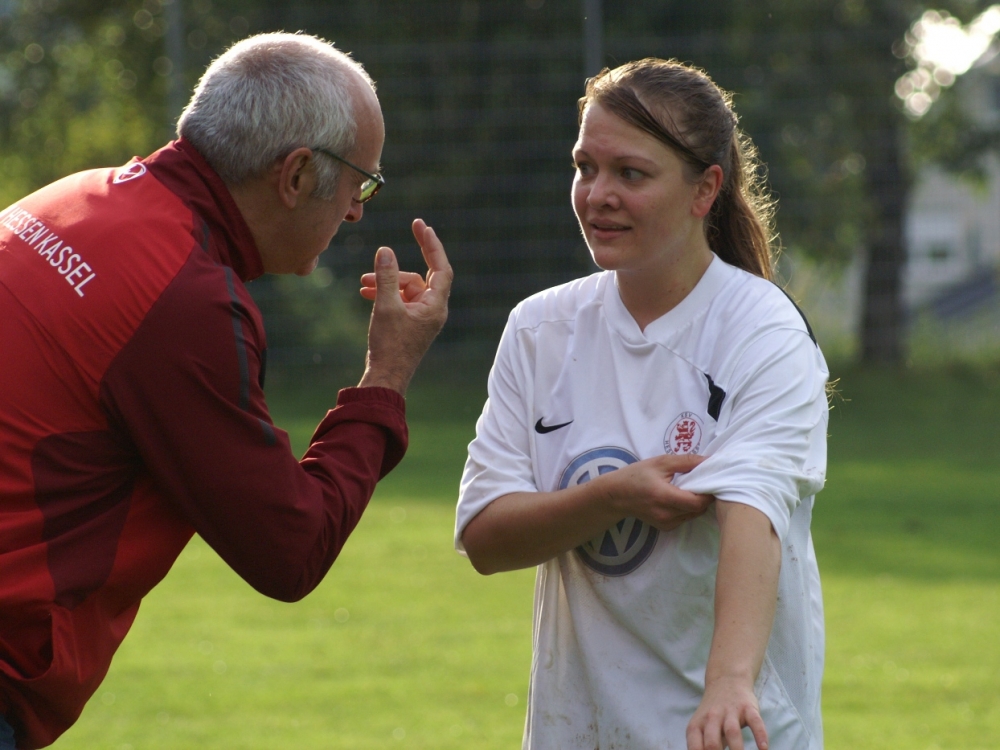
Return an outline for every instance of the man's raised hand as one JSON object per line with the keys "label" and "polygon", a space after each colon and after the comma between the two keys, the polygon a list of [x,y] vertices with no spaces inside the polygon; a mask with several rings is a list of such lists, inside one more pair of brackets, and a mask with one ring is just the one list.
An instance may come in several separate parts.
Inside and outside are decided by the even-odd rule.
{"label": "man's raised hand", "polygon": [[362,275],[362,296],[375,302],[369,327],[366,369],[358,387],[380,386],[390,388],[404,394],[416,367],[447,319],[447,302],[454,276],[442,244],[432,229],[418,218],[413,222],[412,229],[428,268],[426,277],[416,273],[399,271],[395,256],[391,249],[382,246],[376,253],[375,272]]}

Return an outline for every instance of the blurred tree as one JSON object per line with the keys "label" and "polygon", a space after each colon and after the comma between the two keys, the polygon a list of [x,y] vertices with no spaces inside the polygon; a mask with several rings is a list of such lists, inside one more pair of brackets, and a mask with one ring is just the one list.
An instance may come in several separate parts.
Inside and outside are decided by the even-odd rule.
{"label": "blurred tree", "polygon": [[980,188],[986,187],[987,172],[983,154],[1000,152],[1000,128],[995,120],[980,115],[977,111],[983,107],[984,102],[971,99],[983,92],[966,87],[967,79],[959,79],[952,90],[947,92],[928,112],[911,125],[908,135],[909,150],[912,162],[916,168],[928,165],[938,166]]}
{"label": "blurred tree", "polygon": [[[444,338],[493,338],[512,304],[529,293],[588,271],[590,266],[566,197],[571,177],[568,155],[575,133],[575,99],[582,91],[581,4],[576,0],[368,0],[351,3],[305,2],[282,4],[251,0],[0,0],[0,204],[65,174],[147,153],[169,138],[177,111],[211,58],[247,33],[284,28],[320,34],[357,53],[378,83],[388,125],[384,160],[390,186],[367,211],[364,225],[346,227],[322,261],[338,279],[353,279],[370,266],[373,247],[390,243],[409,267],[420,263],[407,225],[421,214],[441,230],[459,275],[452,298],[454,314]],[[909,121],[893,88],[908,66],[902,37],[925,7],[915,0],[703,0],[697,4],[653,0],[605,0],[606,62],[612,65],[647,54],[685,59],[706,68],[721,85],[737,93],[737,108],[769,167],[771,184],[780,199],[779,228],[786,246],[818,258],[844,261],[863,248],[867,267],[861,353],[866,362],[899,362],[904,354],[905,329],[900,290],[904,264],[903,211],[917,156],[956,168],[976,167],[975,155],[993,141],[970,125],[950,90],[919,123]],[[332,325],[305,324],[316,316],[332,322],[341,306],[323,304],[343,283],[302,287],[265,278],[252,286],[268,315],[272,344],[316,353],[345,332]],[[944,0],[933,4],[967,21],[987,4],[976,0]],[[365,308],[352,299],[343,309],[361,315]]]}
{"label": "blurred tree", "polygon": [[323,36],[352,51],[375,79],[386,120],[386,142],[382,157],[387,186],[366,209],[362,224],[342,227],[325,259],[339,278],[354,279],[371,268],[373,249],[383,244],[393,247],[405,267],[418,268],[422,263],[408,226],[415,216],[423,217],[439,231],[456,271],[449,321],[440,342],[481,345],[491,355],[513,304],[533,292],[588,273],[592,268],[568,199],[572,173],[569,156],[576,133],[575,102],[583,90],[580,3],[549,0],[370,0],[349,5],[320,2],[273,5],[254,20],[264,28],[303,29]]}
{"label": "blurred tree", "polygon": [[[777,117],[809,134],[798,143],[782,134],[784,155],[811,167],[782,177],[790,180],[778,188],[784,193],[815,202],[819,212],[829,213],[814,226],[832,239],[834,257],[859,244],[867,251],[860,340],[862,361],[871,364],[898,364],[904,359],[906,324],[901,296],[902,276],[905,265],[904,216],[906,202],[919,162],[933,161],[968,165],[988,143],[950,94],[938,109],[949,114],[914,125],[894,92],[895,83],[907,68],[903,37],[927,6],[908,0],[833,0],[826,2],[768,2],[751,4],[758,23],[778,22],[779,35],[771,49],[792,50],[798,64],[775,75],[766,97],[770,105],[754,114]],[[791,99],[794,87],[827,100],[810,115],[777,105]],[[965,20],[981,11],[985,3],[960,0],[934,4]],[[824,244],[812,230],[809,244],[822,250]],[[832,192],[844,197],[831,202]],[[800,222],[788,229],[802,231]],[[822,123],[832,126],[822,134]],[[949,126],[953,136],[944,135]],[[838,217],[842,223],[830,226]]]}
{"label": "blurred tree", "polygon": [[[213,3],[207,0],[160,0],[123,0],[96,4],[83,0],[26,0],[0,3],[0,205],[5,206],[28,193],[63,176],[83,169],[124,163],[134,155],[147,155],[172,137],[176,116],[209,59],[247,32],[251,23],[244,16],[255,11],[254,3]],[[364,312],[349,303],[357,292],[335,282],[328,268],[307,279],[268,279],[257,284],[279,349],[300,349],[309,360],[331,350],[363,354],[366,328]],[[182,23],[181,29],[169,29],[168,22]],[[168,46],[171,31],[175,31],[175,44]]]}
{"label": "blurred tree", "polygon": [[[913,0],[757,0],[706,0],[697,4],[616,3],[608,1],[609,18],[619,17],[617,34],[667,30],[687,53],[686,59],[705,67],[722,86],[737,92],[736,106],[769,167],[770,184],[780,199],[778,223],[784,245],[820,259],[847,260],[861,247],[866,254],[861,336],[861,359],[870,364],[900,364],[905,354],[905,322],[900,291],[906,256],[903,228],[905,202],[915,174],[912,145],[918,146],[923,160],[945,160],[954,165],[975,163],[975,153],[991,141],[979,135],[948,95],[933,116],[915,130],[894,90],[897,79],[907,71],[903,38],[927,6]],[[966,21],[989,4],[972,0],[947,0],[933,4]]]}
{"label": "blurred tree", "polygon": [[894,91],[894,83],[906,70],[905,62],[892,52],[923,8],[906,0],[820,0],[808,3],[767,0],[745,6],[736,22],[764,29],[768,74],[763,76],[761,100],[751,115],[779,136],[768,145],[776,152],[773,180],[779,193],[795,203],[782,226],[791,247],[804,248],[823,257],[842,258],[860,245],[867,253],[860,340],[862,361],[873,364],[896,364],[904,358],[905,324],[900,285],[906,256],[903,228],[905,201],[913,180],[906,157],[905,138],[907,122]]}
{"label": "blurred tree", "polygon": [[[62,176],[85,168],[123,163],[135,154],[145,155],[172,137],[177,101],[185,101],[208,60],[235,39],[246,34],[250,23],[227,3],[215,4],[210,0],[113,0],[97,3],[81,0],[0,0],[0,152],[4,156],[0,170],[0,198],[7,202]],[[169,22],[180,22],[180,43],[168,51]],[[168,95],[174,82],[183,95],[170,104]],[[250,11],[264,3],[248,1],[239,6]]]}
{"label": "blurred tree", "polygon": [[74,0],[26,0],[0,5],[0,148],[4,156],[0,170],[3,205],[61,176],[84,168],[125,162],[131,155],[147,153],[162,135],[164,84],[162,54],[155,43],[164,31],[160,18],[139,3],[109,3],[101,6]]}

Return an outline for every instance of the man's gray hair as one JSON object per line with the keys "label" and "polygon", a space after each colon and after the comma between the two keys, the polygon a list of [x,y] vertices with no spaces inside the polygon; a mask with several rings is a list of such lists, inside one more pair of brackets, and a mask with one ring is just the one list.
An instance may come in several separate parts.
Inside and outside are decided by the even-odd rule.
{"label": "man's gray hair", "polygon": [[[340,155],[348,155],[355,143],[356,127],[352,89],[352,71],[375,88],[361,65],[326,41],[306,34],[271,33],[254,36],[238,42],[213,61],[202,77],[191,100],[178,120],[178,135],[189,141],[228,184],[238,184],[263,174],[277,161],[296,148],[320,146]],[[340,169],[340,162],[320,156],[316,158],[317,186],[314,194],[321,198],[332,198]]]}

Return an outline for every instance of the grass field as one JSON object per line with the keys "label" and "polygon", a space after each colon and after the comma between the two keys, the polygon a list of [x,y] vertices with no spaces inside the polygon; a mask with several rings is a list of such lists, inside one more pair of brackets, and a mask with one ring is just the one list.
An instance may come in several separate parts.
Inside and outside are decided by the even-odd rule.
{"label": "grass field", "polygon": [[[57,747],[124,750],[211,748],[519,748],[530,654],[531,570],[482,579],[451,548],[455,490],[483,389],[422,385],[411,396],[412,449],[402,465],[382,485],[357,531],[320,589],[295,606],[270,602],[249,589],[196,538],[162,585],[146,601],[101,690]],[[814,535],[823,575],[828,635],[824,706],[827,746],[830,750],[941,749],[971,750],[1000,747],[1000,461],[1000,374],[937,371],[896,375],[844,372],[831,420],[830,477],[817,505]],[[275,417],[302,449],[331,396],[313,388],[280,390],[270,396]]]}

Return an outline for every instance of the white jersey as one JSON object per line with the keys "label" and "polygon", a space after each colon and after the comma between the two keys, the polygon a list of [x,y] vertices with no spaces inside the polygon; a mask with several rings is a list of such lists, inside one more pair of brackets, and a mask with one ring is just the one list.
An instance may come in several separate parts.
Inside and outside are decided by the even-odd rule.
{"label": "white jersey", "polygon": [[[655,455],[694,453],[709,457],[696,470],[674,478],[678,487],[755,507],[768,516],[783,545],[776,617],[756,689],[772,750],[821,750],[820,690],[824,648],[823,612],[818,571],[809,529],[814,496],[826,476],[826,365],[802,315],[778,287],[715,258],[695,288],[679,305],[641,331],[621,301],[613,272],[604,272],[531,296],[512,311],[489,380],[489,393],[463,475],[457,512],[455,545],[461,553],[463,528],[492,500],[514,492],[555,491]],[[686,727],[701,700],[713,626],[715,578],[719,556],[719,526],[712,511],[667,533],[629,517],[586,544],[538,566],[534,608],[534,649],[524,747],[542,750],[686,749]],[[744,731],[748,748],[756,748],[748,729]]]}

